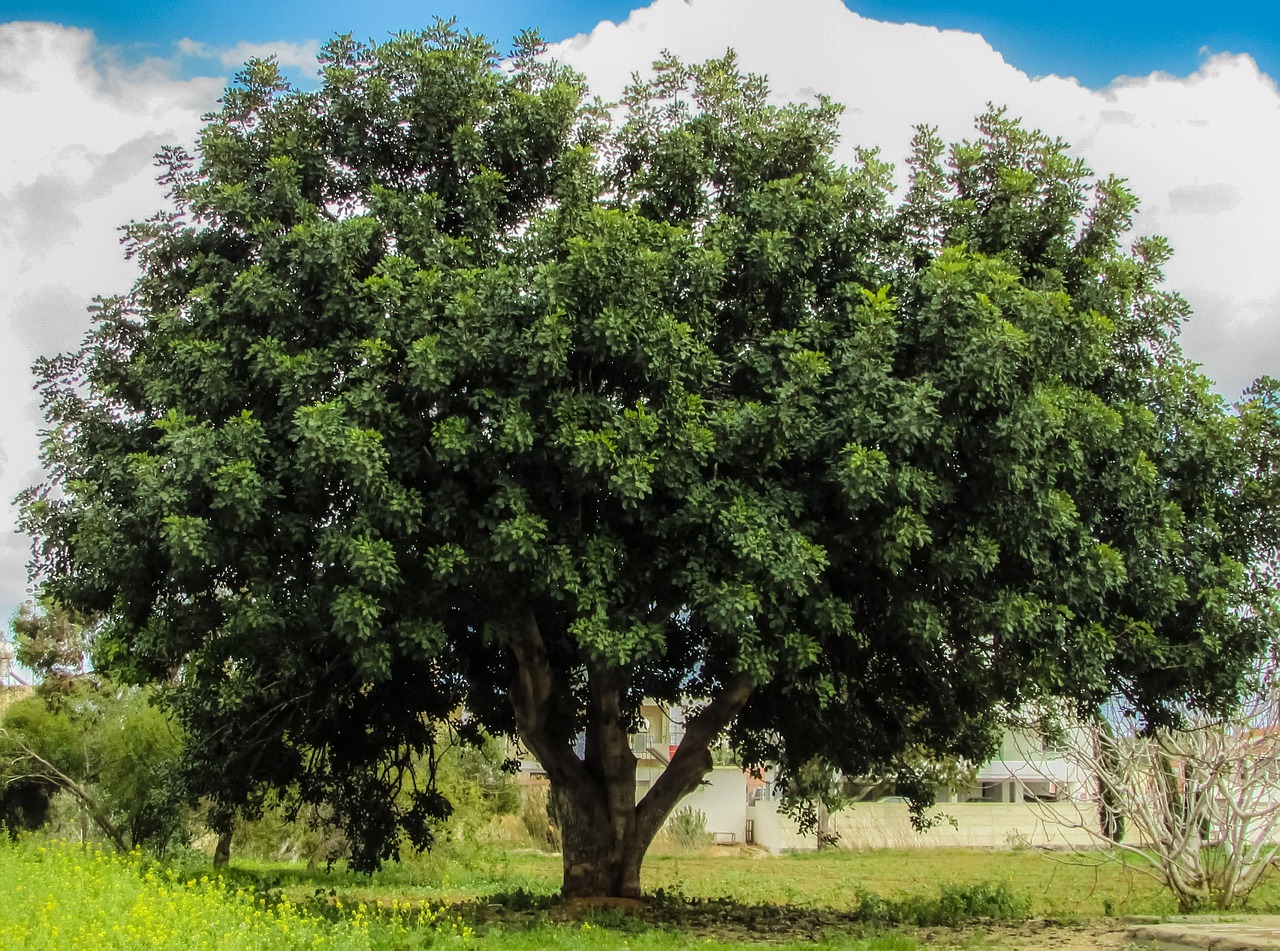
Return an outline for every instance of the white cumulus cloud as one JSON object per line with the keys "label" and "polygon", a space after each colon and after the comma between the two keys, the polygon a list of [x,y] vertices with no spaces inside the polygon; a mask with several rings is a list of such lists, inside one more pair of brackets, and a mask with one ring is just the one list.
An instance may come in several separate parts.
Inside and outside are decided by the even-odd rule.
{"label": "white cumulus cloud", "polygon": [[218,48],[185,37],[177,42],[177,49],[182,55],[194,58],[217,60],[222,66],[235,70],[251,59],[275,57],[281,67],[315,72],[320,43],[316,40],[301,42],[280,41],[265,43],[242,42],[230,47]]}
{"label": "white cumulus cloud", "polygon": [[127,290],[134,271],[121,257],[117,226],[161,208],[163,196],[154,179],[153,155],[165,144],[193,142],[201,114],[212,110],[224,83],[219,79],[176,79],[171,64],[157,59],[127,67],[98,45],[91,32],[41,23],[0,23],[0,110],[9,132],[0,138],[0,408],[0,610],[6,615],[24,597],[26,544],[12,533],[14,517],[9,502],[22,487],[38,479],[37,434],[40,424],[29,367],[35,357],[74,347],[90,324],[86,310],[93,296]]}

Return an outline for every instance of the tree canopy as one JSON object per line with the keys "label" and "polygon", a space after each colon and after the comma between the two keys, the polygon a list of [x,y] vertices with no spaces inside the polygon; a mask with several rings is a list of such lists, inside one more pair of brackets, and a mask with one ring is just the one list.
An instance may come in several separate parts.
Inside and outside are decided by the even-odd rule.
{"label": "tree canopy", "polygon": [[[818,756],[853,774],[939,756],[985,758],[998,710],[1065,695],[1086,707],[1116,693],[1155,723],[1185,704],[1225,704],[1262,639],[1269,582],[1256,569],[1261,471],[1239,422],[1176,345],[1186,302],[1161,287],[1166,242],[1128,237],[1136,201],[1117,178],[1098,179],[1059,142],[993,109],[979,119],[975,138],[946,148],[931,129],[918,131],[901,199],[890,166],[867,152],[850,168],[835,163],[836,103],[775,105],[762,78],[741,73],[733,55],[697,66],[666,58],[612,110],[590,100],[582,78],[543,57],[530,37],[504,62],[483,39],[441,25],[375,45],[338,37],[323,50],[318,90],[290,89],[270,62],[250,62],[201,134],[195,155],[171,148],[160,157],[172,207],[125,232],[140,275],[128,296],[102,300],[83,348],[39,363],[50,480],[23,500],[39,581],[56,602],[103,614],[98,663],[132,680],[156,682],[186,729],[189,782],[231,811],[274,786],[333,806],[367,867],[394,853],[402,829],[419,846],[447,805],[413,769],[430,753],[434,722],[450,718],[520,739],[547,768],[564,832],[566,894],[637,894],[643,852],[664,819],[710,768],[709,744],[726,729],[743,761],[794,769]],[[685,708],[686,734],[666,771],[637,805],[629,732],[644,697]]]}

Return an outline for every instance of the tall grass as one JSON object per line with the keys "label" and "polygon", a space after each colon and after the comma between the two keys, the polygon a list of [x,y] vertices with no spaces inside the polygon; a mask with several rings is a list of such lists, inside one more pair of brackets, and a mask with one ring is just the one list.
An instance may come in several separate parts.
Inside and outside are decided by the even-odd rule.
{"label": "tall grass", "polygon": [[695,849],[704,848],[712,843],[714,838],[707,830],[707,817],[703,811],[686,807],[672,814],[662,831],[671,843],[682,849]]}

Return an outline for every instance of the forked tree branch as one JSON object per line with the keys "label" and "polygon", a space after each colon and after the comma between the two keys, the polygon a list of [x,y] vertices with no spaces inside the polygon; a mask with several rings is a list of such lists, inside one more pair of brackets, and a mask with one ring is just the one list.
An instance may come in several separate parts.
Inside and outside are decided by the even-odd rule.
{"label": "forked tree branch", "polygon": [[721,691],[686,724],[686,732],[670,762],[637,806],[637,830],[639,835],[653,836],[681,798],[694,790],[712,767],[710,745],[747,704],[754,689],[754,682],[748,675],[740,673],[730,678]]}
{"label": "forked tree branch", "polygon": [[44,779],[69,793],[82,804],[93,821],[112,841],[119,851],[127,852],[128,848],[123,835],[117,826],[107,817],[94,797],[79,783],[67,775],[33,749],[20,737],[7,730],[0,729],[0,734],[13,743],[23,756],[39,766],[40,770],[31,776]]}

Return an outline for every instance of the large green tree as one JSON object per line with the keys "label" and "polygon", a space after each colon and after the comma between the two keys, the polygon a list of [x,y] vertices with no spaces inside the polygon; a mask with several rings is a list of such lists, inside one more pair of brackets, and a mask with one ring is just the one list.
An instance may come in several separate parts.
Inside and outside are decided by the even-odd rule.
{"label": "large green tree", "polygon": [[[834,163],[837,105],[774,105],[762,78],[741,75],[732,56],[697,67],[664,60],[611,111],[589,101],[581,78],[521,45],[504,63],[483,40],[441,26],[372,46],[339,37],[324,50],[319,90],[290,90],[270,63],[251,62],[202,132],[196,153],[161,156],[172,207],[126,233],[141,273],[130,295],[102,301],[83,349],[40,363],[50,481],[24,499],[41,584],[57,602],[106,614],[97,662],[131,679],[158,682],[186,730],[190,782],[231,811],[273,786],[328,804],[352,833],[356,863],[371,865],[394,853],[401,829],[418,845],[446,806],[418,770],[440,719],[459,718],[520,739],[547,769],[562,829],[566,895],[637,895],[643,854],[664,820],[710,769],[709,745],[726,731],[745,760],[793,769],[818,757],[851,775],[942,757],[988,756],[997,710],[1063,694],[1087,706],[1117,692],[1155,722],[1185,704],[1226,703],[1261,634],[1246,485],[1254,472],[1237,423],[1175,344],[1184,301],[1160,289],[1165,243],[1126,238],[1135,201],[1118,180],[1097,180],[1063,146],[994,111],[980,119],[976,139],[951,147],[920,131],[903,200],[892,199],[892,170],[869,153],[848,169]],[[688,726],[669,766],[637,804],[630,731],[645,697],[683,706]]]}

